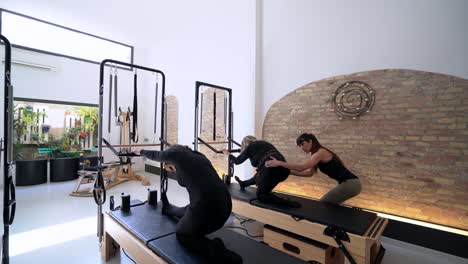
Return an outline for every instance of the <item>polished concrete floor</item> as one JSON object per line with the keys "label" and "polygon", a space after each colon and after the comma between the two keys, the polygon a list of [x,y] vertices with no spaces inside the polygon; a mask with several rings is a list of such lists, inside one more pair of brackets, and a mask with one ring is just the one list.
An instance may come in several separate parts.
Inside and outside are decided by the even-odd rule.
{"label": "polished concrete floor", "polygon": [[[10,263],[14,264],[18,263],[79,264],[94,264],[105,263],[101,258],[99,250],[99,243],[96,235],[97,227],[97,207],[92,197],[74,197],[69,195],[74,187],[75,181],[59,183],[51,183],[27,187],[17,187],[17,210],[15,220],[11,227],[10,244]],[[382,263],[386,264],[401,263],[423,263],[427,264],[452,263],[463,263],[468,264],[468,260],[432,250],[383,237],[382,242],[387,251]],[[109,195],[119,197],[122,192],[131,195],[132,199],[146,200],[148,186],[142,186],[140,182],[131,181],[116,186],[107,192],[107,200],[103,207],[106,211],[109,207]],[[188,196],[185,190],[170,179],[169,183],[168,196],[171,202],[178,205],[185,205],[188,201]],[[133,263],[122,252],[106,263]],[[251,235],[256,235],[261,231],[259,223],[250,222],[245,224]],[[150,188],[159,190],[159,177],[151,174],[141,173],[151,180]],[[238,221],[232,217],[225,225],[232,226],[238,226]],[[245,233],[240,229],[234,229],[241,233]]]}

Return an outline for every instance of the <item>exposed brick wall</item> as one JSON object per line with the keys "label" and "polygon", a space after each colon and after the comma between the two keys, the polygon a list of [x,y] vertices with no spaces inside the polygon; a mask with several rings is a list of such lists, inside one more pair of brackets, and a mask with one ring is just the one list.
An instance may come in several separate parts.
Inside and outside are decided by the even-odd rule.
{"label": "exposed brick wall", "polygon": [[178,142],[178,109],[179,109],[178,105],[178,101],[176,97],[174,96],[166,96],[165,101],[166,99],[167,115],[166,119],[167,133],[167,141],[171,144],[179,143]]}
{"label": "exposed brick wall", "polygon": [[[295,139],[303,132],[314,133],[322,144],[338,154],[348,168],[362,180],[363,190],[359,196],[346,202],[350,205],[439,224],[468,229],[468,129],[468,80],[446,75],[410,70],[379,70],[335,77],[313,82],[292,92],[274,104],[267,113],[263,128],[264,138],[276,145],[289,161],[301,162],[308,158],[295,144]],[[342,84],[349,81],[363,81],[373,87],[376,93],[376,101],[372,111],[355,120],[345,119],[339,121],[331,106],[331,94]],[[279,190],[315,198],[319,198],[337,183],[320,173],[310,178],[291,177],[279,186]]]}
{"label": "exposed brick wall", "polygon": [[[207,88],[202,92],[202,96],[200,96],[200,109],[201,113],[199,117],[201,127],[198,132],[201,139],[207,142],[227,142],[227,136],[225,114],[225,92],[211,88]],[[224,155],[215,153],[202,144],[199,144],[199,151],[206,155],[218,172],[219,176],[223,174],[227,174],[227,159]],[[226,149],[228,148],[227,144],[221,144],[213,144],[212,146],[219,150]],[[214,96],[216,96],[216,125],[214,122]],[[213,139],[213,127],[216,127],[215,139]]]}

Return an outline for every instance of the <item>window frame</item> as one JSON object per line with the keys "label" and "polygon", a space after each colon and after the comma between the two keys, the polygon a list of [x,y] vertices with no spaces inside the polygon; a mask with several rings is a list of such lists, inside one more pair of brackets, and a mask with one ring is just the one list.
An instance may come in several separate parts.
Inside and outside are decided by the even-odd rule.
{"label": "window frame", "polygon": [[[95,35],[56,24],[19,13],[0,8],[0,34],[2,34],[3,22],[3,13],[8,13],[43,23],[57,27],[77,33],[96,38],[101,40],[106,41],[124,46],[130,48],[130,60],[129,64],[133,64],[134,60],[134,48],[133,46],[116,41]],[[50,55],[86,62],[99,65],[102,61],[95,61],[87,59],[76,57],[69,55],[48,51],[20,45],[18,45],[11,43],[11,46],[15,48],[31,51],[40,53]],[[122,68],[128,70],[128,68]],[[3,45],[3,43],[0,44]]]}

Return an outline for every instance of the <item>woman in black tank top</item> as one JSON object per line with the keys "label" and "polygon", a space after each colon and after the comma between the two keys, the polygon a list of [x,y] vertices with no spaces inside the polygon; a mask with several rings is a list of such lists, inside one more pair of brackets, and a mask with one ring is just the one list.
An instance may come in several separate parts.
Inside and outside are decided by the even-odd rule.
{"label": "woman in black tank top", "polygon": [[275,167],[279,166],[290,169],[292,175],[303,177],[311,177],[319,168],[320,171],[338,182],[337,186],[322,197],[320,200],[326,202],[340,204],[349,199],[358,195],[361,191],[361,183],[357,176],[348,170],[337,155],[327,148],[322,146],[313,134],[304,133],[296,139],[297,146],[301,147],[304,152],[311,153],[311,157],[303,163],[291,163],[278,160],[273,157],[264,163],[266,167]]}

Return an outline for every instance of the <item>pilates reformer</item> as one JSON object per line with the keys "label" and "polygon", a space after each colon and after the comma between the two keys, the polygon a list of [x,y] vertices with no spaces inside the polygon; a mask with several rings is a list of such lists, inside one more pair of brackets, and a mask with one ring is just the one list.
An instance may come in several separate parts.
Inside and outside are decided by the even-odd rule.
{"label": "pilates reformer", "polygon": [[[131,69],[146,71],[156,74],[156,103],[158,98],[158,86],[159,74],[162,79],[162,89],[161,98],[162,102],[161,107],[161,141],[163,143],[165,122],[164,118],[165,108],[165,76],[163,72],[159,70],[137,65],[110,59],[107,59],[102,61],[100,65],[99,86],[99,103],[98,126],[98,160],[96,180],[94,182],[93,190],[92,190],[94,199],[97,205],[98,225],[97,235],[100,243],[102,242],[104,226],[104,215],[102,210],[102,206],[106,200],[106,193],[105,182],[103,172],[104,167],[103,164],[103,130],[104,86],[104,71],[106,66],[116,67],[121,66]],[[136,119],[137,102],[136,73],[135,71],[134,78],[134,105],[133,117]],[[138,142],[137,130],[135,126],[136,122],[134,121],[132,126],[133,130],[130,135],[133,142]],[[166,171],[162,170],[161,175],[161,179],[167,178]],[[116,115],[116,123],[120,124],[123,121],[119,119],[121,115]],[[110,113],[112,109],[111,105],[109,103],[109,118],[112,118]],[[160,144],[160,150],[163,151],[165,144]],[[156,118],[155,116],[154,132],[156,135]],[[165,190],[166,186],[161,183],[161,190]],[[157,102],[155,105],[155,114],[157,114]],[[109,98],[109,102],[112,102],[112,96],[110,95]],[[112,89],[112,85],[109,86],[109,94]],[[117,104],[115,104],[114,111],[117,111]],[[110,133],[110,121],[108,131]],[[163,165],[161,162],[160,166],[162,169]],[[110,79],[113,79],[111,75]]]}
{"label": "pilates reformer", "polygon": [[[146,202],[135,201],[131,202],[129,196],[125,199],[126,203],[122,203],[120,210],[115,210],[112,196],[110,205],[112,211],[102,214],[102,206],[105,201],[105,191],[103,187],[102,168],[101,159],[98,165],[98,178],[94,190],[94,197],[98,206],[98,229],[99,243],[104,240],[101,251],[106,262],[119,246],[125,249],[137,263],[204,263],[204,260],[190,252],[180,245],[175,235],[176,225],[171,218],[164,216],[161,212],[154,196]],[[235,232],[225,229],[221,229],[209,236],[222,238],[227,248],[231,249],[242,256],[245,263],[261,263],[266,260],[270,263],[306,263],[302,261]],[[131,67],[142,68],[160,73],[163,77],[162,93],[164,99],[164,76],[161,71],[116,61],[110,62]],[[161,193],[167,192],[167,177],[166,170],[161,171]],[[167,143],[164,138],[164,123],[162,126],[161,151]],[[101,78],[104,65],[111,60],[106,60],[101,63]],[[102,145],[99,139],[99,157],[101,157]],[[99,136],[102,136],[102,126],[99,125]],[[102,77],[100,93],[102,103]],[[102,104],[100,104],[100,113],[102,113]],[[142,221],[142,219],[152,219],[149,221]]]}
{"label": "pilates reformer", "polygon": [[[264,241],[272,246],[289,254],[307,261],[316,261],[322,263],[341,263],[345,261],[349,263],[380,263],[386,250],[380,245],[380,238],[389,220],[379,217],[374,213],[337,205],[333,205],[314,200],[283,194],[275,194],[282,198],[299,202],[302,206],[298,208],[286,208],[275,205],[262,204],[257,200],[255,189],[250,187],[245,191],[241,191],[239,185],[231,184],[230,180],[234,173],[234,164],[228,159],[228,175],[224,175],[223,179],[230,189],[233,200],[233,212],[265,224],[264,231]],[[196,89],[194,140],[195,150],[200,142],[215,153],[222,154],[221,150],[216,149],[212,145],[220,143],[228,143],[228,152],[233,152],[232,143],[239,144],[233,140],[233,130],[231,89],[201,82],[196,82]],[[198,137],[198,131],[202,131],[202,124],[198,120],[201,111],[198,106],[201,85],[227,91],[229,95],[229,117],[226,130],[228,134],[228,142],[208,142]],[[216,127],[216,101],[214,96],[214,108],[213,127]],[[216,140],[216,132],[214,128],[213,133],[213,140]]]}
{"label": "pilates reformer", "polygon": [[380,263],[386,250],[381,246],[380,238],[388,223],[388,219],[377,216],[377,214],[359,209],[339,205],[329,204],[315,200],[279,193],[275,193],[279,197],[299,202],[302,206],[298,208],[285,208],[277,205],[265,204],[257,200],[255,188],[248,187],[242,192],[238,184],[230,184],[229,187],[233,201],[232,212],[265,224],[264,233],[264,242],[289,254],[308,261],[314,260],[323,263],[343,263],[343,259],[347,263],[361,263],[365,264]]}
{"label": "pilates reformer", "polygon": [[[176,223],[169,217],[162,215],[161,210],[161,206],[154,203],[143,203],[139,201],[132,201],[132,205],[128,211],[117,210],[106,213],[104,220],[105,226],[104,241],[102,251],[103,258],[107,262],[115,253],[118,248],[117,244],[124,249],[133,258],[136,263],[168,263],[201,264],[206,263],[206,261],[183,247],[177,240],[175,233],[176,229]],[[306,262],[275,249],[231,230],[227,227],[225,227],[207,236],[210,238],[218,237],[222,239],[226,247],[231,250],[242,256],[244,264],[255,264],[259,263],[280,264],[305,264]],[[151,219],[151,221],[142,221],[142,219]]]}

